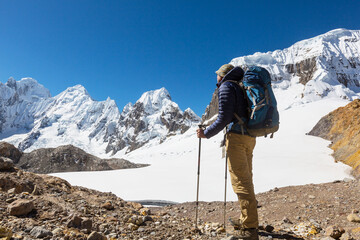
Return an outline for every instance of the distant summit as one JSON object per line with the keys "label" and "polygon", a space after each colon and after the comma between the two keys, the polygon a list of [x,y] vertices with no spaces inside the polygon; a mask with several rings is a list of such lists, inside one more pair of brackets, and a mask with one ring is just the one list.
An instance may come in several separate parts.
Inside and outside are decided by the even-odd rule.
{"label": "distant summit", "polygon": [[337,97],[351,100],[359,97],[360,87],[360,30],[335,29],[319,36],[298,42],[288,48],[265,53],[256,53],[252,55],[236,58],[231,61],[232,64],[241,66],[258,65],[266,68],[271,74],[273,78],[273,87],[277,92],[286,91],[288,95],[287,102],[280,102],[280,107],[285,108],[290,107],[291,105],[315,101],[327,97]]}
{"label": "distant summit", "polygon": [[183,112],[176,103],[172,101],[169,92],[164,88],[152,91],[145,92],[134,105],[130,104],[126,105],[120,117],[119,125],[116,129],[118,138],[117,142],[113,141],[107,148],[107,152],[111,151],[113,153],[126,148],[126,152],[136,149],[153,139],[158,139],[162,142],[170,135],[182,134],[194,124],[200,121],[200,119],[190,108]]}

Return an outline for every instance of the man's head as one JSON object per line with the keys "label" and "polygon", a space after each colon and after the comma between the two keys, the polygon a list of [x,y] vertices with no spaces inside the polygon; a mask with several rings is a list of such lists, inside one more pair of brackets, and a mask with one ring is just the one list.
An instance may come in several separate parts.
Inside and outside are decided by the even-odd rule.
{"label": "man's head", "polygon": [[231,64],[225,64],[221,66],[215,73],[222,78],[230,71],[235,67]]}

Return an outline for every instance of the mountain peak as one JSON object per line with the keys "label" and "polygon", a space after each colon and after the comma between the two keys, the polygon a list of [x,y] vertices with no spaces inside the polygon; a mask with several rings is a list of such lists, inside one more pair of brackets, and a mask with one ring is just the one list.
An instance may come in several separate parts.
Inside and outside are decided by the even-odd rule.
{"label": "mountain peak", "polygon": [[136,103],[137,104],[142,104],[144,107],[145,111],[149,114],[150,114],[160,109],[164,106],[167,105],[172,102],[171,97],[168,91],[167,91],[164,87],[159,89],[150,91],[144,93]]}
{"label": "mountain peak", "polygon": [[153,90],[143,93],[139,100],[136,102],[140,102],[144,104],[147,104],[149,101],[153,103],[157,103],[162,101],[165,99],[171,100],[171,97],[168,91],[163,87],[162,88],[155,90]]}
{"label": "mountain peak", "polygon": [[17,81],[12,77],[10,77],[6,83],[5,86],[11,89],[11,94],[15,94],[16,93],[19,97],[21,99],[28,101],[32,101],[36,99],[45,99],[51,97],[51,95],[48,89],[47,89],[42,85],[38,83],[35,79],[31,78],[23,78],[19,81]]}
{"label": "mountain peak", "polygon": [[76,85],[72,87],[67,88],[65,91],[68,92],[77,92],[81,93],[85,95],[89,95],[90,96],[86,89],[85,88],[85,87],[79,84]]}

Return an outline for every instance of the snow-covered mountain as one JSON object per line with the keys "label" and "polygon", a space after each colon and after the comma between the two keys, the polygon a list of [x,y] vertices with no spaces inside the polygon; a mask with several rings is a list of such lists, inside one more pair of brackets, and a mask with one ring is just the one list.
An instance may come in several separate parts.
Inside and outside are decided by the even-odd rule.
{"label": "snow-covered mountain", "polygon": [[276,95],[286,95],[286,101],[279,103],[280,107],[284,109],[291,106],[314,101],[328,97],[338,97],[349,100],[359,97],[360,87],[360,30],[335,29],[319,36],[298,42],[288,48],[265,53],[256,53],[252,55],[240,57],[234,59],[230,62],[236,66],[259,65],[269,70],[274,80],[273,87]]}
{"label": "snow-covered mountain", "polygon": [[153,138],[161,141],[170,135],[181,133],[188,129],[194,122],[198,122],[199,118],[192,110],[188,109],[184,112],[180,110],[177,104],[171,101],[171,97],[165,88],[145,93],[134,105],[128,104],[121,114],[114,100],[94,101],[84,87],[79,85],[67,89],[55,97],[51,97],[49,91],[35,80],[30,78],[24,78],[18,82],[11,78],[4,84],[0,82],[0,140],[9,142],[17,146],[23,151],[29,151],[40,148],[71,144],[96,155],[104,155],[109,152],[114,153],[122,149],[130,151],[144,144]]}
{"label": "snow-covered mountain", "polygon": [[139,100],[133,105],[130,103],[125,106],[120,116],[117,128],[116,127],[115,141],[111,140],[110,144],[108,145],[107,152],[111,151],[114,154],[120,150],[124,149],[127,152],[131,151],[143,145],[153,139],[157,139],[161,142],[166,138],[172,135],[181,134],[190,128],[194,123],[198,123],[201,119],[189,108],[183,112],[176,103],[172,101],[169,92],[164,88],[161,89],[147,92],[143,94]]}

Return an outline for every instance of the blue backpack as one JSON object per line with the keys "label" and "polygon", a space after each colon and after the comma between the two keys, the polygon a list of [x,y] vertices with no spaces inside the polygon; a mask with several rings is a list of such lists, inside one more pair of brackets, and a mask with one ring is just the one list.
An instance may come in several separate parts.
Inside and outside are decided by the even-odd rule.
{"label": "blue backpack", "polygon": [[279,127],[279,114],[277,108],[277,102],[274,94],[271,87],[271,78],[269,72],[264,68],[257,66],[250,66],[246,72],[245,72],[243,80],[239,84],[244,90],[248,103],[248,108],[249,114],[248,118],[246,122],[241,119],[236,113],[235,116],[239,121],[240,125],[246,129],[249,135],[254,137],[271,135],[270,138],[272,138],[274,132],[278,131]]}

